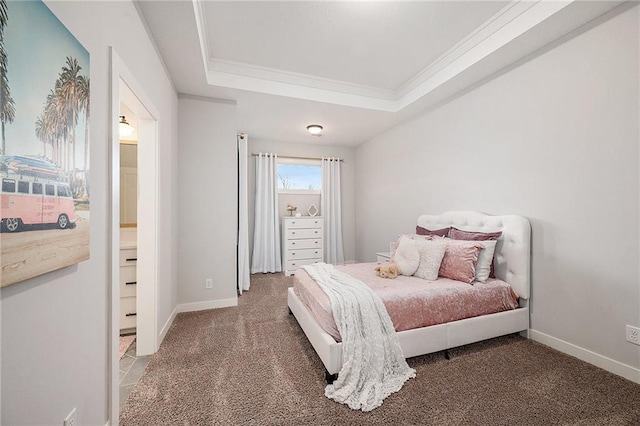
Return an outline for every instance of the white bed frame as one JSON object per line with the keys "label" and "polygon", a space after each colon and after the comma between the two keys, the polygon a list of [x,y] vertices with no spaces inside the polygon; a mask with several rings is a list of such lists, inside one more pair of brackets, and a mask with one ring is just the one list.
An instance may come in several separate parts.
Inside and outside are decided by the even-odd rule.
{"label": "white bed frame", "polygon": [[[496,277],[509,283],[518,295],[520,307],[518,309],[411,330],[403,331],[397,333],[405,358],[441,351],[495,337],[518,332],[528,338],[529,320],[530,275],[530,224],[526,218],[514,215],[498,216],[491,216],[475,212],[454,211],[436,215],[423,215],[418,217],[417,224],[428,229],[439,229],[450,226],[467,231],[493,232],[503,231],[498,241],[494,258],[494,265]],[[296,295],[292,288],[288,288],[288,304],[289,308],[325,366],[330,375],[338,374],[342,366],[342,345],[335,340],[319,326],[309,311]]]}

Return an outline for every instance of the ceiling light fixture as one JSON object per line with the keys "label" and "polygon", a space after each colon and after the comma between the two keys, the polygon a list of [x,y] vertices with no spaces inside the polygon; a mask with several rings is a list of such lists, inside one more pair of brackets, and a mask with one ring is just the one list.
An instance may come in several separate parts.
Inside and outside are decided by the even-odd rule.
{"label": "ceiling light fixture", "polygon": [[126,121],[126,116],[122,115],[118,117],[120,118],[119,125],[119,132],[120,138],[125,138],[129,136],[131,136],[135,129]]}
{"label": "ceiling light fixture", "polygon": [[321,125],[315,124],[314,124],[307,126],[307,129],[311,135],[316,136],[322,136],[322,132],[323,128]]}

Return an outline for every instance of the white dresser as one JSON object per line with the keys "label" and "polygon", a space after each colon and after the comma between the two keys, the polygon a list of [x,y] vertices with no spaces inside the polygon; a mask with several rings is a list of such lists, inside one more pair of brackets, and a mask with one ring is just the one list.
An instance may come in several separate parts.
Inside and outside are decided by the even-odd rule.
{"label": "white dresser", "polygon": [[323,262],[323,221],[322,217],[314,216],[316,217],[282,217],[282,262],[284,274],[287,276],[292,275],[298,267],[309,264]]}
{"label": "white dresser", "polygon": [[131,329],[136,328],[136,318],[137,314],[136,301],[137,273],[137,248],[126,247],[120,249],[120,257],[119,261],[120,269],[120,277],[119,281],[120,289],[120,330]]}

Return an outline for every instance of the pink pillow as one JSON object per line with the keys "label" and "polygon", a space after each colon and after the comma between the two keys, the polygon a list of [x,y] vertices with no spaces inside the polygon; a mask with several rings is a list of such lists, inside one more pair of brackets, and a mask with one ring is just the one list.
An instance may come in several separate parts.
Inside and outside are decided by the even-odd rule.
{"label": "pink pillow", "polygon": [[[481,241],[496,240],[502,235],[502,231],[487,233],[467,231],[460,230],[454,227],[451,227],[449,237],[455,240],[476,241]],[[489,278],[495,278],[494,264],[492,260],[490,267],[490,271]]]}
{"label": "pink pillow", "polygon": [[488,233],[479,232],[465,231],[458,229],[454,227],[451,227],[448,237],[455,240],[478,241],[497,240],[503,233],[500,231]]}
{"label": "pink pillow", "polygon": [[472,283],[475,278],[475,270],[478,259],[479,252],[483,247],[481,244],[470,241],[461,241],[444,239],[447,245],[445,253],[440,266],[439,276],[467,283]]}
{"label": "pink pillow", "polygon": [[444,228],[436,230],[431,230],[424,228],[420,226],[416,226],[416,234],[421,235],[432,235],[444,237],[448,236],[451,227]]}

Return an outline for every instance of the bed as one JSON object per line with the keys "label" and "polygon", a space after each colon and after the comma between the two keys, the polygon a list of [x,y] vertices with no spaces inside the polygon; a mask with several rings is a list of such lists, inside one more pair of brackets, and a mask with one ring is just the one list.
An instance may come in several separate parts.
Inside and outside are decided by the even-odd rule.
{"label": "bed", "polygon": [[[452,226],[464,231],[485,232],[502,232],[496,245],[494,260],[495,277],[499,280],[508,283],[518,297],[515,309],[422,327],[396,331],[405,358],[436,352],[504,335],[519,332],[528,338],[529,320],[530,275],[530,225],[526,218],[513,215],[491,216],[476,212],[454,211],[436,215],[420,215],[417,220],[417,225],[427,229],[439,229]],[[342,349],[340,341],[324,330],[309,308],[291,286],[288,290],[288,306],[325,367],[328,381],[335,377],[342,367]]]}

